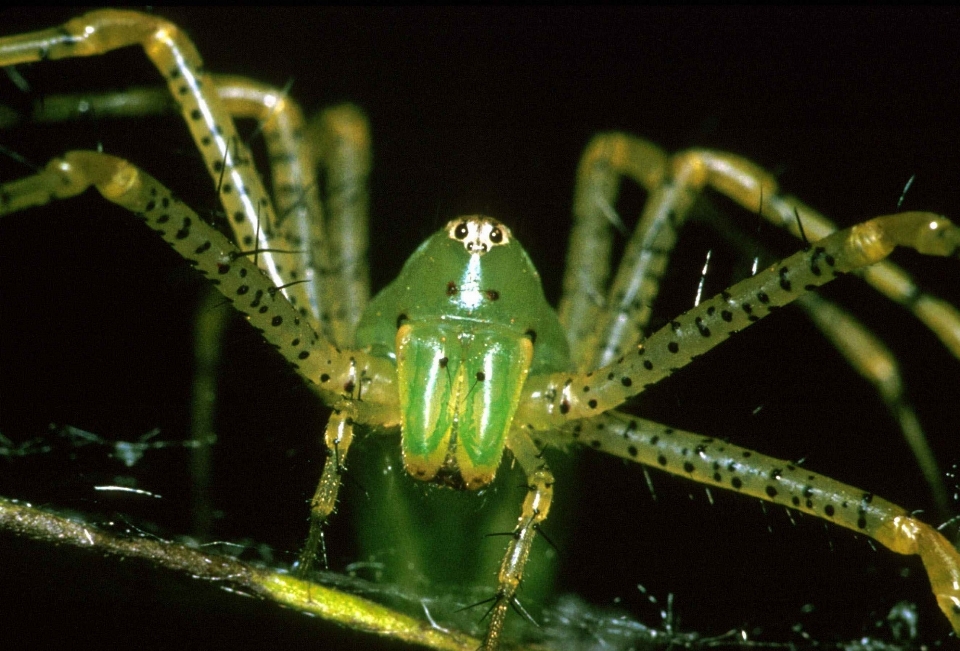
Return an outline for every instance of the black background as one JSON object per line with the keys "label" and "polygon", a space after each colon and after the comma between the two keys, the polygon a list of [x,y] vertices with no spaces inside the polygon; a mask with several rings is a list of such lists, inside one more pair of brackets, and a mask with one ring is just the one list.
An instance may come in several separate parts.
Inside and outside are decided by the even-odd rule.
{"label": "black background", "polygon": [[[541,271],[551,301],[559,294],[576,161],[592,133],[613,128],[642,135],[672,151],[696,145],[738,152],[776,172],[783,188],[845,224],[894,211],[906,179],[917,176],[903,206],[960,218],[959,15],[956,10],[408,11],[163,10],[162,14],[189,31],[211,71],[239,73],[284,86],[309,110],[352,100],[368,111],[374,135],[371,243],[375,287],[385,284],[419,242],[453,215],[483,211],[511,223]],[[157,426],[164,441],[185,437],[191,370],[191,316],[204,286],[172,253],[130,219],[94,196],[0,221],[0,433],[17,441],[42,436],[55,450],[29,458],[0,459],[1,494],[110,519],[120,514],[169,538],[189,533],[187,456],[181,447],[153,451],[130,470],[107,456],[107,448],[79,447],[45,432],[49,423],[72,424],[111,440],[131,440]],[[655,500],[639,468],[583,451],[580,482],[556,490],[579,497],[577,519],[559,588],[601,607],[615,603],[646,624],[659,625],[659,613],[636,589],[639,583],[663,602],[672,593],[679,629],[709,636],[744,627],[766,641],[805,642],[795,624],[820,643],[861,638],[901,599],[918,605],[922,641],[943,640],[949,629],[936,609],[920,565],[815,520],[714,490],[712,505],[702,487],[651,470]],[[918,470],[881,401],[793,309],[764,321],[645,395],[639,405],[645,415],[788,459],[886,497],[938,523]],[[5,633],[36,641],[89,638],[104,646],[299,642],[313,644],[336,632],[312,620],[191,581],[2,535],[0,597]],[[305,532],[305,506],[323,458],[317,443],[324,416],[292,373],[240,322],[226,336],[214,480],[220,519],[215,539],[267,545],[276,563],[291,563]],[[177,118],[18,129],[0,133],[0,143],[39,164],[65,149],[98,147],[139,163],[202,211],[216,211],[211,185]],[[960,399],[960,364],[909,315],[851,278],[828,291],[878,331],[900,358],[909,392],[944,469],[960,461],[955,412]],[[159,77],[133,48],[100,58],[20,67],[35,91],[29,97],[0,79],[0,103],[23,108],[42,94],[154,83]],[[716,292],[749,272],[705,229],[685,235],[657,310],[661,322],[691,305],[707,249],[717,249],[706,291]],[[960,305],[957,263],[896,255],[930,291]],[[56,25],[70,14],[20,10],[2,15],[3,34]],[[127,475],[163,500],[104,498],[91,488]],[[333,570],[354,561],[346,532],[330,539]],[[796,247],[764,225],[759,233],[780,256]],[[627,191],[619,207],[626,220],[633,221],[643,195]],[[713,203],[752,230],[756,220],[715,196]],[[3,181],[28,173],[26,167],[3,161]]]}

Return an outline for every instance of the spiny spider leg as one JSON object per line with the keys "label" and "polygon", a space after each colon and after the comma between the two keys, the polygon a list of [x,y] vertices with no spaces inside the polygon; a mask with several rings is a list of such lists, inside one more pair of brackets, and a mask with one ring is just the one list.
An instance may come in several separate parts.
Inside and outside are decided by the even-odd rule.
{"label": "spiny spider leg", "polygon": [[[278,223],[261,234],[270,247],[254,249],[258,258],[283,250],[288,266],[291,259],[297,260],[289,274],[304,283],[311,319],[326,338],[343,347],[351,343],[353,330],[369,298],[369,276],[366,265],[368,209],[367,179],[370,169],[370,135],[366,118],[356,106],[346,104],[326,109],[307,122],[297,102],[287,92],[248,78],[234,75],[211,75],[223,106],[233,119],[257,119],[266,146]],[[48,95],[36,103],[26,121],[33,123],[51,123],[90,118],[129,118],[179,112],[168,90],[150,86],[111,92]],[[244,247],[253,247],[253,238],[242,227],[246,220],[227,220]],[[13,109],[5,110],[0,128],[14,128],[24,120]],[[326,174],[323,194],[317,179],[318,169]]]}
{"label": "spiny spider leg", "polygon": [[[672,161],[675,178],[683,177],[695,191],[710,187],[730,198],[746,209],[761,215],[773,224],[785,229],[799,239],[807,238],[814,243],[837,231],[836,225],[795,198],[779,194],[776,183],[770,174],[755,164],[741,157],[726,153],[706,150],[691,150],[675,155]],[[960,358],[960,312],[952,304],[923,292],[906,272],[888,260],[882,260],[859,271],[866,282],[893,301],[907,309],[936,335],[956,358]],[[801,223],[804,233],[800,232]]]}
{"label": "spiny spider leg", "polygon": [[310,505],[310,525],[308,537],[300,554],[297,571],[300,576],[308,576],[316,559],[317,552],[322,546],[322,527],[328,517],[334,512],[347,454],[354,437],[354,425],[355,401],[344,401],[339,407],[334,409],[326,427],[324,440],[328,453],[318,485]]}
{"label": "spiny spider leg", "polygon": [[[369,275],[365,264],[368,239],[368,194],[366,188],[370,167],[370,139],[368,122],[362,112],[353,105],[346,104],[326,109],[306,123],[296,102],[282,91],[244,77],[214,75],[213,80],[225,108],[233,118],[252,118],[258,120],[266,142],[277,214],[277,231],[267,235],[272,247],[287,247],[297,253],[298,266],[289,270],[290,276],[300,278],[310,295],[309,304],[316,324],[327,338],[342,347],[352,344],[353,331],[369,298]],[[318,169],[324,173],[323,193],[317,178]]]}
{"label": "spiny spider leg", "polygon": [[[607,297],[616,295],[607,291],[612,243],[611,225],[618,219],[614,212],[621,176],[629,176],[650,193],[662,184],[667,170],[668,158],[660,148],[646,141],[623,134],[612,134],[595,137],[584,151],[579,164],[573,210],[574,221],[570,237],[563,287],[563,293],[558,310],[560,321],[566,330],[571,344],[571,356],[577,368],[582,371],[596,367],[596,353],[599,348],[601,325],[612,319],[612,304]],[[631,256],[635,259],[633,276],[637,281],[650,282],[642,268],[653,257],[658,260],[657,248],[651,241],[642,252],[629,246],[622,267]],[[646,293],[656,295],[656,288]],[[617,314],[619,322],[633,317],[620,318]],[[642,309],[642,301],[636,306]],[[637,232],[644,228],[638,225]]]}
{"label": "spiny spider leg", "polygon": [[[229,113],[224,109],[209,74],[204,70],[202,59],[193,44],[177,26],[158,17],[130,11],[99,10],[71,20],[58,27],[4,38],[0,53],[0,66],[72,57],[95,56],[123,47],[140,45],[166,81],[218,191],[220,201],[241,242],[256,242],[256,248],[271,249],[270,239],[277,220],[272,204],[254,168],[251,155],[239,137]],[[275,256],[258,256],[258,262],[267,272],[276,287],[283,287],[283,293],[297,308],[309,305],[309,297],[304,283],[289,284],[300,279],[290,276],[290,269],[284,269]]]}
{"label": "spiny spider leg", "polygon": [[[206,224],[189,208],[177,200],[158,182],[121,159],[94,152],[69,152],[60,160],[53,161],[43,173],[2,186],[2,214],[76,195],[93,185],[107,198],[140,216],[201,273],[205,275],[290,362],[321,393],[330,393],[329,387],[339,387],[341,392],[331,396],[339,405],[326,428],[325,441],[329,452],[320,483],[311,505],[311,530],[300,563],[301,572],[308,572],[320,540],[322,521],[333,511],[345,456],[351,442],[354,422],[361,420],[387,426],[397,422],[393,367],[387,361],[355,354],[349,357],[325,343],[296,312],[294,307],[276,292],[271,282],[221,234]],[[374,399],[371,403],[358,400],[361,389]],[[327,358],[325,364],[319,361],[324,352]]]}
{"label": "spiny spider leg", "polygon": [[524,499],[520,516],[512,538],[509,543],[498,574],[498,586],[494,606],[490,614],[490,620],[483,646],[484,651],[494,651],[497,647],[508,609],[514,601],[538,526],[547,518],[552,500],[554,478],[532,439],[525,431],[514,426],[508,439],[508,446],[527,477],[527,494]]}
{"label": "spiny spider leg", "polygon": [[[352,340],[353,330],[370,294],[365,260],[367,241],[367,205],[366,178],[369,172],[369,128],[362,112],[348,104],[323,111],[306,127],[298,103],[276,89],[244,77],[214,75],[218,95],[232,118],[257,118],[267,146],[278,215],[276,226],[282,236],[270,231],[264,234],[270,250],[257,251],[257,255],[274,256],[274,247],[293,246],[303,274],[311,313],[300,310],[305,319],[312,315],[314,327],[320,328],[328,340],[346,345]],[[298,566],[303,575],[309,571],[322,535],[321,524],[333,512],[346,453],[352,440],[353,409],[347,404],[333,414],[324,437],[328,455],[317,490],[312,500],[310,533]],[[124,115],[128,106],[140,113],[167,111],[170,99],[165,91],[151,92],[145,89],[137,93],[132,103],[125,93],[55,98],[39,116],[49,120],[75,117],[78,102],[113,107],[112,115]],[[327,171],[328,210],[322,211],[315,171],[320,165]],[[229,220],[238,240],[252,246],[252,238],[244,235],[236,220]],[[314,276],[315,268],[325,275],[322,284]]]}
{"label": "spiny spider leg", "polygon": [[[597,135],[585,149],[578,170],[574,209],[575,227],[571,241],[560,316],[569,319],[579,371],[605,366],[642,341],[676,240],[701,189],[708,185],[796,236],[818,240],[837,229],[833,223],[794,199],[781,196],[771,174],[739,156],[699,149],[682,152],[670,159],[654,144],[620,132]],[[945,483],[919,423],[905,399],[895,361],[887,349],[850,315],[842,315],[822,300],[812,296],[800,304],[836,348],[876,388],[898,422],[942,513],[947,513],[948,498]],[[873,266],[862,272],[866,278],[896,278],[899,295],[890,297],[903,303],[956,353],[960,327],[960,314],[948,303],[923,293],[904,272],[888,261],[880,262],[876,273]],[[630,178],[650,194],[613,281],[607,287],[612,213],[621,177]],[[728,240],[741,231],[726,224],[715,229]],[[889,281],[876,287],[890,296]]]}
{"label": "spiny spider leg", "polygon": [[937,602],[955,630],[960,632],[960,554],[947,539],[931,526],[914,518],[904,509],[872,494],[812,472],[791,462],[776,459],[709,437],[668,427],[647,420],[611,411],[600,416],[568,424],[561,433],[584,445],[706,484],[734,491],[816,516],[870,537],[897,553],[920,556],[929,577]]}
{"label": "spiny spider leg", "polygon": [[[639,342],[650,315],[650,306],[659,291],[659,279],[696,195],[708,186],[802,240],[801,223],[805,236],[814,242],[838,230],[836,225],[798,200],[778,193],[777,183],[769,173],[741,156],[706,150],[688,150],[668,159],[659,146],[623,133],[599,134],[586,148],[579,166],[574,208],[575,221],[560,311],[561,322],[570,328],[576,342],[586,338],[605,345],[596,365],[604,366]],[[908,309],[940,338],[956,357],[960,358],[960,312],[951,304],[922,292],[908,274],[886,259],[859,272],[877,290]],[[629,178],[651,193],[614,282],[606,289],[611,235],[609,214],[616,200],[619,183],[622,176]],[[590,363],[578,363],[578,367],[591,367]]]}
{"label": "spiny spider leg", "polygon": [[[166,187],[127,161],[98,152],[74,151],[54,160],[40,173],[0,186],[0,216],[74,196],[93,186],[107,199],[139,216],[173,248],[212,283],[318,392],[331,405],[347,399],[356,403],[356,420],[389,427],[398,423],[395,369],[388,360],[370,357],[358,351],[342,352],[325,342],[301,316],[295,307],[278,292],[270,279],[262,272],[225,237],[198,217],[194,211],[174,197]],[[363,380],[363,402],[355,400],[359,379]]]}
{"label": "spiny spider leg", "polygon": [[918,417],[909,400],[896,357],[884,343],[868,328],[843,308],[817,294],[810,294],[801,298],[797,303],[810,319],[861,376],[873,385],[897,423],[919,466],[941,517],[945,519],[952,515],[950,497],[943,474]]}
{"label": "spiny spider leg", "polygon": [[[944,478],[926,435],[906,393],[906,386],[896,357],[874,332],[845,309],[817,293],[812,293],[799,298],[796,303],[856,372],[873,385],[895,419],[919,466],[930,489],[941,518],[946,519],[952,515],[949,495]],[[766,248],[755,238],[751,237],[718,213],[713,212],[704,220],[721,237],[741,253],[745,259],[755,256]]]}
{"label": "spiny spider leg", "polygon": [[525,398],[517,414],[518,423],[542,429],[598,414],[615,407],[714,347],[728,336],[759,320],[776,308],[787,304],[844,273],[875,263],[889,255],[897,246],[912,248],[923,254],[960,258],[960,230],[945,218],[929,213],[912,212],[876,218],[830,235],[808,250],[797,253],[695,307],[652,335],[634,351],[593,373],[577,375],[562,373],[529,378],[525,387]]}

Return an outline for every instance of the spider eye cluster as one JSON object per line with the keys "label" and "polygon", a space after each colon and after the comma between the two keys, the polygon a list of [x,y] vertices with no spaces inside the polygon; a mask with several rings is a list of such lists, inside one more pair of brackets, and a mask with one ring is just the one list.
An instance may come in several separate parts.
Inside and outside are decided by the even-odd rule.
{"label": "spider eye cluster", "polygon": [[508,244],[511,240],[512,235],[509,228],[493,218],[482,216],[471,216],[458,218],[448,223],[446,229],[450,238],[462,242],[466,250],[472,255],[481,255],[489,251],[492,247]]}

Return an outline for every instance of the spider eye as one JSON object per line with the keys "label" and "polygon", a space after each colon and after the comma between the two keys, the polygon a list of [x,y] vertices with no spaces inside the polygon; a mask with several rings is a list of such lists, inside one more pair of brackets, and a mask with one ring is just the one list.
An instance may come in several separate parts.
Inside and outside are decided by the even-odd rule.
{"label": "spider eye", "polygon": [[454,236],[458,239],[463,240],[468,234],[468,228],[466,222],[460,222],[457,226],[454,232]]}
{"label": "spider eye", "polygon": [[503,239],[502,231],[498,228],[493,228],[489,234],[489,238],[492,243],[497,244],[501,243]]}

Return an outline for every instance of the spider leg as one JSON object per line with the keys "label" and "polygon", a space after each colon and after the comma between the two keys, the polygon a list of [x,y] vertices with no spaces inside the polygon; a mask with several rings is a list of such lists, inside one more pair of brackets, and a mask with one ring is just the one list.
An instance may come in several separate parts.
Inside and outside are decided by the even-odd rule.
{"label": "spider leg", "polygon": [[568,424],[561,433],[584,445],[702,483],[731,490],[813,515],[870,537],[897,553],[921,557],[939,605],[956,632],[960,633],[960,552],[934,528],[914,518],[904,509],[872,494],[812,472],[791,462],[776,459],[709,437],[668,427],[651,421],[611,411],[596,417]]}
{"label": "spider leg", "polygon": [[[947,519],[952,513],[948,491],[944,478],[917,416],[910,403],[896,357],[874,332],[842,307],[814,292],[798,299],[797,304],[812,322],[858,374],[871,383],[896,421],[922,472],[942,518]],[[763,245],[718,213],[712,211],[704,220],[724,239],[746,256],[754,256],[765,249]]]}
{"label": "spider leg", "polygon": [[[277,217],[275,227],[264,229],[260,238],[268,245],[254,248],[255,257],[273,257],[282,268],[295,260],[289,275],[305,285],[307,311],[301,308],[301,314],[313,320],[313,327],[336,345],[346,346],[352,343],[354,328],[369,298],[369,276],[366,263],[368,210],[367,178],[370,170],[370,129],[362,112],[353,105],[345,104],[325,110],[307,123],[299,106],[285,91],[248,78],[230,75],[212,75],[222,105],[233,119],[255,119],[265,142]],[[168,91],[157,87],[133,87],[122,91],[50,95],[35,103],[27,120],[32,123],[52,123],[88,118],[126,118],[168,114],[180,110]],[[241,245],[253,247],[253,237],[242,226],[246,220],[227,220]],[[13,109],[0,110],[0,128],[15,128],[22,120]],[[325,186],[322,193],[316,171],[324,172]]]}
{"label": "spider leg", "polygon": [[[668,159],[654,144],[620,133],[598,134],[585,150],[578,171],[574,210],[574,225],[560,311],[561,320],[571,334],[579,369],[605,366],[638,343],[649,320],[651,304],[658,291],[660,277],[697,194],[708,186],[798,237],[816,241],[838,230],[836,225],[795,198],[779,195],[776,181],[768,172],[740,156],[707,150],[689,150]],[[859,272],[877,290],[909,310],[938,336],[956,357],[960,358],[960,312],[947,302],[922,292],[910,275],[886,259]],[[631,179],[651,193],[614,281],[607,290],[613,207],[622,175]],[[589,351],[599,350],[597,359],[591,364]]]}
{"label": "spider leg", "polygon": [[[307,540],[300,555],[297,571],[300,576],[307,577],[316,558],[318,549],[322,549],[322,526],[335,509],[342,474],[345,470],[345,460],[354,435],[353,402],[347,401],[334,410],[326,426],[324,438],[328,453],[317,489],[311,501],[310,529]],[[324,552],[324,566],[326,559]]]}
{"label": "spider leg", "polygon": [[[660,187],[668,170],[668,159],[665,153],[652,143],[621,133],[597,135],[587,147],[579,163],[573,213],[574,217],[563,284],[563,294],[558,311],[561,323],[567,331],[573,361],[578,369],[585,370],[596,366],[598,342],[611,342],[611,335],[603,332],[612,317],[619,325],[632,319],[630,312],[635,304],[641,310],[644,302],[637,299],[641,288],[622,295],[620,303],[627,305],[627,311],[611,317],[613,311],[607,290],[612,242],[612,227],[620,222],[614,210],[618,194],[620,178],[625,174],[650,192]],[[665,258],[658,253],[673,246],[657,240],[670,237],[671,233],[664,229],[652,234],[651,241],[643,241],[643,234],[651,232],[650,226],[640,225],[630,245],[626,257],[635,260],[634,266],[653,267],[655,272],[632,271],[632,277],[650,293],[656,294],[658,276],[665,264]]]}
{"label": "spider leg", "polygon": [[646,342],[613,363],[586,375],[555,374],[528,379],[525,387],[526,397],[516,415],[516,423],[539,429],[561,426],[567,421],[596,415],[615,407],[714,347],[728,336],[759,320],[778,307],[785,305],[842,274],[880,261],[899,245],[912,248],[923,254],[960,258],[960,230],[944,218],[928,213],[902,213],[873,219],[833,234],[819,241],[808,250],[797,253],[693,308],[650,336]]}
{"label": "spider leg", "polygon": [[[690,150],[676,155],[671,162],[674,178],[680,179],[694,191],[710,187],[801,239],[807,238],[814,243],[836,231],[838,227],[825,217],[793,197],[778,194],[776,182],[770,174],[755,164],[743,158],[726,153],[707,150]],[[858,272],[866,282],[893,301],[903,306],[935,333],[954,356],[960,358],[960,311],[945,301],[923,292],[909,274],[888,260],[883,260]]]}
{"label": "spider leg", "polygon": [[810,294],[799,299],[798,304],[810,319],[859,374],[872,384],[899,425],[901,431],[914,456],[928,486],[941,517],[948,518],[952,513],[949,494],[943,475],[918,418],[906,395],[904,383],[895,356],[873,332],[843,308],[817,294]]}
{"label": "spider leg", "polygon": [[[233,118],[255,118],[264,134],[272,175],[272,184],[277,216],[276,228],[265,234],[271,250],[262,255],[290,254],[296,256],[297,265],[289,274],[304,283],[315,325],[328,339],[340,346],[351,345],[354,329],[369,297],[369,276],[366,263],[368,210],[367,178],[370,170],[370,139],[368,122],[362,112],[353,105],[346,104],[326,109],[306,124],[299,106],[285,92],[244,77],[214,75],[219,98]],[[324,175],[323,192],[317,177],[318,170]]]}
{"label": "spider leg", "polygon": [[521,514],[502,561],[498,577],[498,587],[494,605],[490,612],[490,620],[483,646],[484,651],[493,651],[497,648],[507,613],[515,599],[534,538],[540,525],[548,515],[553,495],[554,477],[529,434],[516,427],[511,430],[507,445],[527,477],[527,493],[522,506]]}
{"label": "spider leg", "polygon": [[374,358],[357,351],[346,353],[334,348],[319,336],[275,287],[271,280],[218,231],[201,220],[194,211],[174,197],[166,187],[127,161],[98,152],[74,151],[52,161],[40,173],[0,186],[0,216],[74,196],[93,186],[108,200],[134,213],[212,283],[329,404],[354,399],[357,388],[362,384],[364,401],[356,400],[356,420],[390,427],[399,422],[396,403],[395,370],[388,360]]}
{"label": "spider leg", "polygon": [[[57,27],[0,39],[0,65],[6,66],[52,59],[100,55],[118,48],[139,45],[166,81],[218,191],[220,200],[241,244],[248,241],[260,249],[270,249],[269,238],[276,227],[276,216],[271,202],[256,172],[250,153],[239,137],[232,119],[224,108],[209,74],[204,70],[202,59],[191,41],[173,24],[156,16],[121,10],[103,10],[86,13]],[[273,282],[298,309],[309,304],[305,283],[301,283],[296,264],[281,265],[275,256],[261,256],[256,259]]]}
{"label": "spider leg", "polygon": [[371,164],[371,150],[369,126],[363,111],[351,104],[342,104],[322,111],[308,122],[305,138],[310,144],[315,162],[314,167],[324,171],[324,210],[329,246],[329,266],[322,268],[324,277],[330,279],[328,297],[331,307],[331,318],[337,343],[351,346],[356,327],[369,299],[370,290],[369,269],[367,262],[368,236],[368,209],[369,197],[367,182]]}

